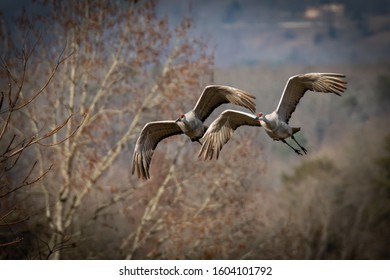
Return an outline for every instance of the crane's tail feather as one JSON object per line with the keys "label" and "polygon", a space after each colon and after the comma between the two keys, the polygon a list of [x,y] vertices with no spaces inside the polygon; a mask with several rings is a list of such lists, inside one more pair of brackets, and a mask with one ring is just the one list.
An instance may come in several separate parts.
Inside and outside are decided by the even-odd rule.
{"label": "crane's tail feather", "polygon": [[299,127],[292,127],[292,134],[294,134],[300,131],[302,129]]}

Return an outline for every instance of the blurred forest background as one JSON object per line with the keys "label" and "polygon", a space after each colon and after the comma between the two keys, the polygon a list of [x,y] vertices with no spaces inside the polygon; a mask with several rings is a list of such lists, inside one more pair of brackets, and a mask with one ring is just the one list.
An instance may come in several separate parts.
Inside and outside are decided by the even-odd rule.
{"label": "blurred forest background", "polygon": [[[390,132],[389,125],[390,103],[390,1],[310,0],[295,2],[282,0],[166,1],[58,1],[54,0],[2,1],[0,5],[0,259],[390,259]],[[298,156],[285,145],[270,140],[261,129],[241,126],[223,149],[219,160],[203,162],[196,157],[200,146],[178,135],[162,141],[155,151],[151,166],[151,181],[141,181],[130,174],[132,152],[139,133],[145,123],[154,120],[173,119],[192,108],[204,87],[209,84],[224,84],[240,88],[256,95],[257,110],[267,113],[275,109],[286,82],[290,76],[307,72],[338,72],[347,75],[348,88],[344,95],[306,94],[290,121],[293,126],[303,126],[296,138],[308,149],[308,156]],[[231,106],[221,106],[208,118],[208,124],[223,110]]]}

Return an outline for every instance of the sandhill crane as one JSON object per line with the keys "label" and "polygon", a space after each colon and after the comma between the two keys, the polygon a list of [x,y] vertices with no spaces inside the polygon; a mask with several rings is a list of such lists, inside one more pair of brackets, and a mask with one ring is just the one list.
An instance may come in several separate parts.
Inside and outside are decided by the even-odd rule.
{"label": "sandhill crane", "polygon": [[[257,116],[239,111],[231,110],[227,110],[221,113],[219,117],[213,121],[202,139],[202,146],[198,157],[205,159],[211,159],[215,156],[218,160],[219,153],[225,143],[227,143],[237,128],[242,125],[258,126],[262,126],[270,137],[275,140],[279,140],[291,147],[297,154],[302,155],[301,150],[306,154],[307,150],[298,143],[294,136],[296,132],[300,131],[300,127],[292,127],[287,124],[297,105],[307,90],[316,92],[333,93],[340,96],[346,89],[345,75],[334,73],[307,73],[290,77],[286,84],[285,88],[276,110],[269,114],[265,115],[260,112]],[[284,140],[290,136],[302,150],[296,149]]]}
{"label": "sandhill crane", "polygon": [[159,142],[165,138],[179,134],[185,134],[193,141],[199,142],[207,129],[203,122],[212,112],[216,108],[220,105],[226,103],[230,103],[242,106],[254,113],[255,107],[254,96],[241,90],[232,87],[219,85],[210,85],[205,88],[193,109],[184,114],[180,114],[178,119],[174,120],[156,121],[147,123],[143,128],[136,143],[132,163],[132,175],[136,170],[138,178],[146,179],[150,179],[149,171],[149,167],[154,150]]}

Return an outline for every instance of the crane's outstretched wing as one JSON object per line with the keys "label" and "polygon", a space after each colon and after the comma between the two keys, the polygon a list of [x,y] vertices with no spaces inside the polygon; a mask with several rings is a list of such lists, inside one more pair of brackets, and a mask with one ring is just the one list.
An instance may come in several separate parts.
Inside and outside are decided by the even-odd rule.
{"label": "crane's outstretched wing", "polygon": [[146,124],[142,130],[136,143],[132,161],[132,175],[136,170],[138,178],[146,179],[150,178],[149,172],[149,168],[151,160],[154,150],[159,142],[165,138],[175,135],[184,133],[182,131],[175,121],[160,121],[150,122]]}
{"label": "crane's outstretched wing", "polygon": [[276,110],[282,120],[288,123],[289,120],[297,105],[307,90],[310,90],[315,92],[334,93],[340,95],[346,90],[346,86],[345,75],[336,73],[306,73],[308,74],[297,75],[290,78],[287,83]]}
{"label": "crane's outstretched wing", "polygon": [[226,110],[220,114],[218,118],[213,121],[207,130],[202,139],[202,146],[198,156],[204,160],[211,159],[215,156],[216,159],[218,159],[220,151],[225,143],[227,143],[232,136],[234,132],[234,130],[243,125],[256,126],[261,126],[260,121],[256,120],[256,116],[252,114],[244,112],[233,110]]}
{"label": "crane's outstretched wing", "polygon": [[220,105],[226,103],[230,103],[242,106],[248,109],[253,113],[255,113],[255,108],[256,106],[254,101],[255,97],[247,92],[229,86],[215,85],[211,85],[206,87],[197,102],[193,110],[199,119],[203,122],[212,112],[216,108]]}

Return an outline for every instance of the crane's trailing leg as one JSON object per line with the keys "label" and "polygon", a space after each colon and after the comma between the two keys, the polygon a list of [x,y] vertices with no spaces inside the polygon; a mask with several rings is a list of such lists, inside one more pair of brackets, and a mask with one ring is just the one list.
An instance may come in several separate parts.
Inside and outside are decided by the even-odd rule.
{"label": "crane's trailing leg", "polygon": [[307,150],[302,146],[298,143],[294,136],[292,135],[291,137],[297,144],[305,154],[307,154]]}
{"label": "crane's trailing leg", "polygon": [[281,139],[282,142],[286,144],[295,151],[298,155],[302,155],[301,151],[297,149],[296,149],[290,145],[287,141],[284,140],[286,139]]}

